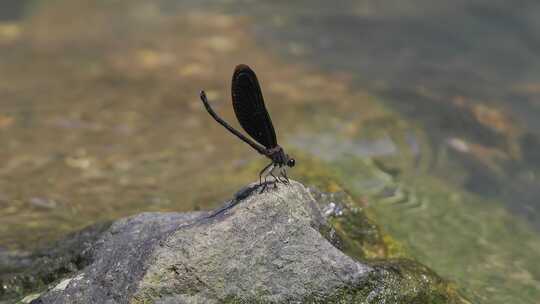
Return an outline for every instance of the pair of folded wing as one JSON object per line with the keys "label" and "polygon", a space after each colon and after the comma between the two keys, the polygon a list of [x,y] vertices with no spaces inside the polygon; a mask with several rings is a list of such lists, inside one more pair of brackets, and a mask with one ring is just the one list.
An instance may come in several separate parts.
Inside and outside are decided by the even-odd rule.
{"label": "pair of folded wing", "polygon": [[276,147],[277,143],[275,131],[271,119],[265,106],[261,90],[255,73],[246,65],[238,65],[235,70],[233,75],[231,88],[232,96],[232,101],[235,114],[240,124],[249,135],[259,143],[268,149]]}

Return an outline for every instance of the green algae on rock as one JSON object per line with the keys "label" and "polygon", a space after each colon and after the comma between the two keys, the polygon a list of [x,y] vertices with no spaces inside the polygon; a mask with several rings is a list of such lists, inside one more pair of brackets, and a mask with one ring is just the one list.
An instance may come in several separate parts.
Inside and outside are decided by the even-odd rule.
{"label": "green algae on rock", "polygon": [[540,296],[540,286],[537,279],[540,272],[537,261],[540,254],[540,242],[534,231],[524,223],[519,223],[498,202],[488,202],[476,195],[465,192],[429,173],[412,175],[409,169],[402,170],[401,176],[394,176],[371,159],[348,157],[330,164],[345,188],[349,190],[354,199],[353,206],[361,206],[382,232],[382,239],[388,241],[393,256],[404,256],[411,257],[430,267],[440,275],[453,281],[456,289],[467,298],[476,303],[501,303],[518,302],[529,303]]}

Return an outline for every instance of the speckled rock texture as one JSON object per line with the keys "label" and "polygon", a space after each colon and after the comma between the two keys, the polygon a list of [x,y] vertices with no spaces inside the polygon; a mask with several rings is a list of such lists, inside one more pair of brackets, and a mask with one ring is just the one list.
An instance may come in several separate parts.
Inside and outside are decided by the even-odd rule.
{"label": "speckled rock texture", "polygon": [[50,290],[30,303],[128,303],[131,296],[137,289],[138,284],[144,275],[149,257],[162,240],[175,230],[201,215],[200,213],[145,213],[129,218],[118,220],[93,243],[86,254],[90,263],[83,270],[68,278],[62,280]]}
{"label": "speckled rock texture", "polygon": [[[294,182],[289,186],[281,186],[277,191],[272,189],[261,194],[255,194],[234,200],[235,206],[221,211],[175,232],[153,252],[152,260],[134,297],[142,301],[148,299],[158,300],[164,303],[208,303],[235,298],[244,300],[283,303],[298,301],[314,295],[331,295],[335,290],[357,284],[372,269],[350,258],[330,243],[321,233],[326,224],[311,193],[300,184]],[[162,298],[155,298],[156,293]]]}
{"label": "speckled rock texture", "polygon": [[327,219],[343,213],[339,202],[333,194],[325,194],[292,181],[290,185],[281,185],[276,189],[271,187],[261,194],[256,184],[244,188],[222,207],[211,212],[173,213],[146,213],[117,221],[105,230],[97,229],[97,234],[85,238],[83,250],[74,252],[70,257],[79,257],[83,262],[49,286],[45,292],[28,294],[21,303],[176,303],[407,303],[458,303],[448,296],[446,283],[426,267],[409,260],[379,259],[371,262],[353,258],[339,250],[343,242]]}
{"label": "speckled rock texture", "polygon": [[245,188],[222,208],[211,213],[146,213],[116,222],[100,238],[93,249],[92,263],[78,273],[60,282],[32,303],[181,303],[259,302],[280,303],[302,302],[306,298],[323,298],[333,295],[336,291],[359,284],[372,269],[368,266],[356,261],[344,254],[332,244],[333,240],[324,237],[329,228],[311,192],[301,184],[294,182],[288,186],[281,185],[276,190],[271,187],[261,194],[255,186]]}

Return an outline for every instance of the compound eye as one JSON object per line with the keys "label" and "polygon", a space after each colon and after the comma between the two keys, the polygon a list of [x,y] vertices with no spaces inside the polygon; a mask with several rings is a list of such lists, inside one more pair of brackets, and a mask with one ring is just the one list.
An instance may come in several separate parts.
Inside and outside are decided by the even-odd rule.
{"label": "compound eye", "polygon": [[287,166],[292,167],[296,166],[295,165],[295,159],[292,158],[287,161]]}

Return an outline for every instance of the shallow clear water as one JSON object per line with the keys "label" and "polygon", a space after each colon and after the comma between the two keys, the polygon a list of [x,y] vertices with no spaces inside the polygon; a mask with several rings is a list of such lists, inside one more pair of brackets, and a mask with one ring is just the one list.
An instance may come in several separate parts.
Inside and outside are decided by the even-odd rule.
{"label": "shallow clear water", "polygon": [[380,224],[407,247],[412,255],[445,277],[455,281],[466,296],[477,303],[535,303],[540,296],[540,209],[538,175],[540,170],[539,97],[540,5],[533,1],[522,1],[519,7],[503,1],[401,1],[399,5],[389,1],[297,1],[291,4],[287,1],[190,1],[182,2],[60,0],[56,1],[2,2],[0,6],[0,197],[0,247],[25,250],[94,222],[149,210],[189,210],[213,207],[243,185],[254,180],[263,160],[212,122],[198,100],[198,90],[205,87],[213,105],[230,121],[235,121],[228,102],[230,74],[235,63],[250,63],[258,73],[281,143],[293,152],[311,154],[335,167],[346,187],[375,213]]}

